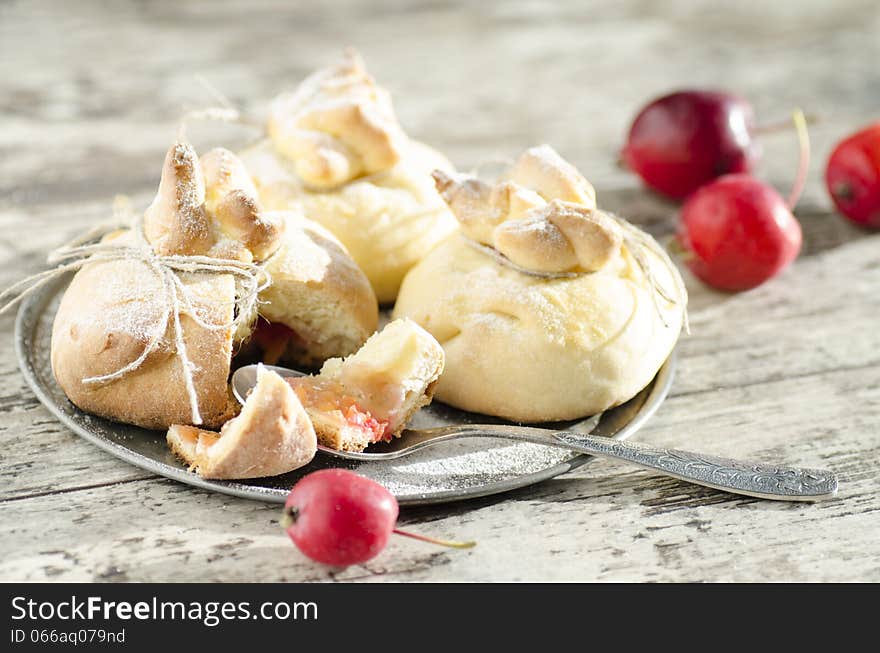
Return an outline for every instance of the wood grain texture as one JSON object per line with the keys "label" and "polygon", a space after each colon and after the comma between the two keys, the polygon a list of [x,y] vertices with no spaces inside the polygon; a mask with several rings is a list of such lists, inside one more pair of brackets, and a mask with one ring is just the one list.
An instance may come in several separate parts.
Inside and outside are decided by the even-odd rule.
{"label": "wood grain texture", "polygon": [[[716,294],[688,276],[693,334],[681,341],[679,370],[671,397],[638,437],[653,443],[725,455],[833,468],[843,479],[839,498],[817,505],[784,504],[733,497],[602,460],[552,481],[497,497],[403,511],[402,520],[413,531],[480,542],[470,551],[445,551],[397,537],[386,552],[367,564],[336,571],[311,564],[292,547],[277,525],[278,507],[197,491],[126,465],[69,433],[34,399],[16,368],[10,315],[0,317],[0,580],[435,581],[557,580],[644,581],[880,581],[878,473],[880,462],[880,236],[857,230],[832,213],[820,176],[833,142],[878,115],[880,6],[869,0],[736,3],[734,10],[709,1],[555,3],[281,2],[9,2],[0,4],[0,287],[40,269],[49,248],[109,215],[113,195],[123,192],[144,208],[155,189],[163,155],[185,110],[214,102],[197,80],[200,75],[250,115],[259,117],[268,99],[353,44],[362,50],[374,75],[392,90],[400,118],[410,133],[440,148],[462,168],[514,155],[526,146],[547,141],[580,167],[597,188],[600,205],[630,218],[663,239],[674,229],[676,207],[642,190],[634,177],[616,167],[616,153],[635,110],[661,91],[684,86],[726,86],[751,98],[762,122],[782,121],[796,105],[822,118],[811,130],[814,153],[807,190],[797,212],[805,230],[805,251],[789,272],[760,289],[739,295]],[[792,132],[765,136],[760,174],[785,192],[793,178],[798,150]],[[187,132],[198,148],[242,145],[256,135],[246,127],[190,124]]]}

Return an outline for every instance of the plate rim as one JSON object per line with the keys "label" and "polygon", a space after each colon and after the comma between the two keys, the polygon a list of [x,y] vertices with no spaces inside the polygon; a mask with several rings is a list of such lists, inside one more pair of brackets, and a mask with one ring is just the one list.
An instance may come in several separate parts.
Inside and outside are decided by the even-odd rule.
{"label": "plate rim", "polygon": [[[72,420],[48,393],[32,364],[29,342],[38,321],[53,298],[61,291],[59,287],[73,277],[72,273],[57,277],[23,298],[17,311],[14,328],[15,351],[19,368],[27,384],[44,407],[67,428],[77,435],[125,463],[187,485],[241,498],[283,504],[287,492],[274,488],[265,488],[236,481],[222,481],[205,479],[184,468],[178,468],[130,449],[120,444],[105,439]],[[448,503],[489,496],[534,485],[581,467],[596,457],[588,454],[579,454],[538,471],[464,489],[444,490],[429,494],[419,493],[396,495],[399,505],[426,505]],[[637,414],[621,429],[611,437],[616,440],[626,440],[641,428],[656,412],[669,394],[677,366],[677,346],[666,359],[651,382],[653,386]],[[30,324],[30,334],[25,334],[26,324]],[[73,410],[89,415],[74,405]]]}

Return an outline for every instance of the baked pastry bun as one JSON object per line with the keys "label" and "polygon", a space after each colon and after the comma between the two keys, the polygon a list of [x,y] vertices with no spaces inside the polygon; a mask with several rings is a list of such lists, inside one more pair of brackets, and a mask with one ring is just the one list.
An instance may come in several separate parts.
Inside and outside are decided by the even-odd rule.
{"label": "baked pastry bun", "polygon": [[280,95],[270,106],[267,124],[268,137],[240,154],[253,178],[263,205],[270,209],[297,209],[310,219],[319,222],[337,236],[367,276],[381,304],[394,301],[404,274],[434,246],[456,229],[456,221],[438,195],[430,175],[434,169],[452,170],[451,164],[438,152],[405,136],[396,118],[389,94],[368,74],[360,57],[350,50],[340,64],[319,71],[306,78],[295,91]]}
{"label": "baked pastry bun", "polygon": [[170,449],[199,475],[208,479],[248,479],[282,474],[301,467],[311,461],[316,452],[317,441],[313,427],[299,400],[289,386],[277,373],[261,368],[258,372],[257,383],[245,402],[239,415],[224,424],[219,433],[190,426],[175,424],[169,428],[166,438]]}
{"label": "baked pastry bun", "polygon": [[404,281],[393,314],[395,318],[408,317],[424,327],[444,346],[447,365],[436,390],[436,398],[459,408],[523,422],[568,420],[594,414],[629,400],[649,383],[675,346],[683,322],[687,294],[676,268],[653,238],[625,222],[596,209],[592,189],[573,167],[544,145],[525,153],[506,177],[491,185],[469,177],[435,174],[439,189],[462,222],[462,232],[447,239],[411,270]]}
{"label": "baked pastry bun", "polygon": [[[54,320],[51,344],[51,362],[55,379],[70,401],[86,412],[117,421],[154,429],[164,429],[173,423],[193,423],[192,409],[183,368],[166,303],[163,283],[143,260],[123,260],[88,263],[75,275],[65,292]],[[232,322],[236,288],[232,275],[179,274],[179,278],[188,293],[199,320],[185,313],[180,316],[183,339],[192,368],[192,379],[202,425],[217,428],[234,414],[237,407],[229,392],[227,382],[232,354],[233,332]],[[155,338],[157,344],[137,368],[113,380],[97,384],[86,382],[91,378],[115,373],[139,358]]]}
{"label": "baked pastry bun", "polygon": [[361,349],[349,357],[329,359],[316,376],[287,379],[310,415],[320,441],[324,446],[347,451],[361,451],[373,442],[388,440],[399,435],[412,415],[431,401],[436,383],[444,368],[444,351],[430,334],[410,320],[394,320],[368,339]]}
{"label": "baked pastry bun", "polygon": [[[172,424],[196,424],[216,429],[238,410],[227,387],[232,356],[251,342],[259,310],[262,324],[275,324],[277,358],[296,364],[311,364],[355,351],[377,327],[378,307],[370,284],[336,239],[324,229],[292,212],[265,212],[254,194],[254,186],[241,161],[231,152],[217,148],[200,160],[189,143],[177,142],[168,151],[156,197],[134,229],[108,235],[102,242],[109,247],[89,258],[73,278],[62,299],[53,326],[51,357],[56,380],[69,399],[85,412],[147,428],[166,429]],[[258,278],[270,279],[257,294]],[[240,301],[245,293],[253,295],[253,302]]]}

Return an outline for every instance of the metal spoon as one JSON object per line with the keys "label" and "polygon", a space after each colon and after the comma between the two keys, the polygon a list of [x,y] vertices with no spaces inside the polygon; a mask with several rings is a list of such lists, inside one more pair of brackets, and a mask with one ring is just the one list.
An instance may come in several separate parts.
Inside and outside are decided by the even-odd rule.
{"label": "metal spoon", "polygon": [[[646,469],[688,482],[736,494],[776,500],[815,501],[833,497],[838,491],[838,477],[829,471],[737,460],[673,449],[660,448],[640,443],[627,442],[575,432],[511,425],[478,425],[465,424],[457,426],[405,430],[400,438],[370,446],[371,450],[359,453],[340,451],[318,445],[318,449],[327,454],[348,459],[373,461],[399,458],[438,443],[466,437],[491,437],[563,448],[578,452],[625,461]],[[256,383],[257,365],[247,365],[236,370],[232,377],[233,394],[242,403]],[[286,368],[265,365],[284,377],[306,376],[301,372]]]}

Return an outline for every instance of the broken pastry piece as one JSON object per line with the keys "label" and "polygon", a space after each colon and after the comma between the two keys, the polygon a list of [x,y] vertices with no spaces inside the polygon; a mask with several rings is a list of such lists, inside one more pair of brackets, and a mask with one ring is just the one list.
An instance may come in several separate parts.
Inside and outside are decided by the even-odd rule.
{"label": "broken pastry piece", "polygon": [[392,316],[410,318],[427,329],[444,346],[447,366],[437,386],[436,398],[458,408],[521,422],[543,422],[582,418],[625,402],[649,384],[674,347],[683,324],[687,295],[681,277],[663,249],[646,233],[597,209],[593,189],[577,170],[546,145],[525,152],[505,177],[491,185],[471,177],[435,172],[438,188],[461,223],[461,231],[440,244],[406,275]]}
{"label": "broken pastry piece", "polygon": [[301,467],[311,461],[315,454],[317,441],[314,429],[300,401],[287,383],[276,373],[261,367],[258,373],[257,382],[238,416],[225,423],[219,433],[184,425],[175,424],[169,428],[166,439],[171,450],[204,479],[245,479],[279,475]]}
{"label": "broken pastry piece", "polygon": [[302,402],[312,421],[321,444],[338,450],[361,451],[374,442],[385,441],[399,435],[412,415],[420,408],[431,402],[435,386],[444,368],[444,352],[435,339],[426,331],[409,319],[392,321],[381,331],[370,337],[360,350],[346,358],[328,360],[317,376],[286,379]]}
{"label": "broken pastry piece", "polygon": [[439,242],[457,228],[456,222],[434,187],[430,172],[436,168],[452,172],[452,166],[440,153],[406,136],[397,120],[388,92],[376,83],[355,51],[347,51],[342,62],[311,74],[294,91],[280,95],[270,106],[267,124],[267,138],[240,154],[253,178],[262,204],[270,209],[285,210],[293,208],[328,228],[342,243],[369,279],[380,303],[393,302],[405,273]]}

